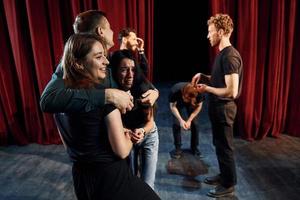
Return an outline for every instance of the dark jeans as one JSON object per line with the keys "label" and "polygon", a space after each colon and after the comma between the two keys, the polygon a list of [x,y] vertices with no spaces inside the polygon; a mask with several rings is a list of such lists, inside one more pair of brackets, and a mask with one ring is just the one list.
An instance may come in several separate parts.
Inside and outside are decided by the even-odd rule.
{"label": "dark jeans", "polygon": [[230,187],[235,185],[237,181],[236,174],[236,170],[234,157],[233,136],[233,126],[237,108],[235,102],[231,101],[225,102],[219,102],[215,103],[213,102],[209,102],[209,115],[212,126],[213,139],[213,143],[215,147],[220,170],[221,180],[221,185],[225,187]]}
{"label": "dark jeans", "polygon": [[[191,141],[190,146],[192,150],[194,150],[198,147],[199,143],[199,114],[192,120],[191,125]],[[173,116],[173,130],[174,144],[176,149],[180,149],[182,144],[181,135],[181,129],[180,124],[179,122],[175,116]],[[193,112],[193,108],[191,107],[177,107],[178,110],[181,116],[183,117],[185,113],[184,112],[185,110],[189,117],[192,112]]]}

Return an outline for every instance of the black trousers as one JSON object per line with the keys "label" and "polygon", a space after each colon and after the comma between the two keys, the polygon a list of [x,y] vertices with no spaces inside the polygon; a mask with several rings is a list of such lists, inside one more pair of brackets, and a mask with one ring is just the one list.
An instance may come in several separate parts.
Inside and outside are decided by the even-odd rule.
{"label": "black trousers", "polygon": [[91,163],[87,164],[79,163],[74,163],[72,169],[73,181],[75,193],[78,200],[120,200],[124,199],[147,200],[158,200],[160,199],[157,195],[147,184],[137,177],[132,175],[126,160],[121,160],[111,164],[105,165],[98,163]]}
{"label": "black trousers", "polygon": [[236,114],[237,109],[236,105],[234,101],[228,101],[226,102],[209,102],[209,115],[212,127],[213,139],[213,143],[215,147],[220,170],[221,180],[221,185],[225,187],[230,187],[235,185],[237,181],[236,174],[236,170],[234,157],[233,136],[233,126]]}
{"label": "black trousers", "polygon": [[[199,143],[199,114],[192,120],[191,125],[191,141],[190,146],[192,150],[196,149],[198,147]],[[173,130],[174,144],[176,149],[182,148],[181,147],[182,143],[181,136],[181,129],[180,124],[176,117],[173,114],[173,127],[172,125]],[[186,114],[190,115],[194,110],[192,107],[178,107],[177,105],[177,108],[179,112],[182,117]]]}

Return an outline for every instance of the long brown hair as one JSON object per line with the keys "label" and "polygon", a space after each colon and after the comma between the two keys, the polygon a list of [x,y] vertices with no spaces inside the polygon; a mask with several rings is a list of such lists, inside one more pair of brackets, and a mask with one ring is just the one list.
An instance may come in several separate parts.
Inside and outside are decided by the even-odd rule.
{"label": "long brown hair", "polygon": [[70,88],[93,88],[98,82],[91,77],[90,70],[85,66],[79,64],[85,61],[87,55],[91,50],[95,42],[100,42],[105,50],[105,56],[106,54],[106,46],[102,39],[98,35],[94,34],[82,33],[73,34],[68,40],[65,45],[64,50],[62,61],[62,64],[64,72],[64,76],[63,76],[66,86]]}

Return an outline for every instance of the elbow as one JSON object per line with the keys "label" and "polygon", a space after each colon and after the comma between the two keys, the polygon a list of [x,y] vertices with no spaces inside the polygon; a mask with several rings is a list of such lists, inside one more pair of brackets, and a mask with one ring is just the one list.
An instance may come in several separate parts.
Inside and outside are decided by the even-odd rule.
{"label": "elbow", "polygon": [[230,98],[236,99],[234,98],[236,98],[238,94],[238,90],[233,90],[231,93]]}
{"label": "elbow", "polygon": [[117,156],[121,158],[122,159],[123,159],[127,158],[130,152],[131,151],[127,151],[125,152],[115,152]]}
{"label": "elbow", "polygon": [[43,113],[44,112],[48,112],[47,105],[47,101],[44,101],[46,100],[42,97],[41,96],[40,103],[40,107]]}

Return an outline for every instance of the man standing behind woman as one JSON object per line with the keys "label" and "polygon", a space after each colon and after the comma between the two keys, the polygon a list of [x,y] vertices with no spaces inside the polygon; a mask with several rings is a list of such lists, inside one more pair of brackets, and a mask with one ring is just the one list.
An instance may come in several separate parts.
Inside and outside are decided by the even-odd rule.
{"label": "man standing behind woman", "polygon": [[[113,104],[123,113],[132,108],[131,96],[125,92],[117,89],[111,88],[114,86],[112,78],[109,75],[110,70],[107,70],[108,75],[105,79],[102,84],[101,82],[102,88],[94,89],[67,89],[62,78],[63,71],[60,63],[51,79],[45,88],[41,96],[40,103],[41,109],[45,112],[49,112],[53,113],[58,112],[80,112],[89,111],[95,108],[100,108],[107,104]],[[107,49],[109,49],[114,45],[113,38],[113,32],[111,29],[110,24],[104,12],[97,10],[90,10],[78,14],[73,25],[74,31],[76,33],[90,33],[99,35],[105,42]],[[144,103],[153,105],[158,97],[158,90],[149,90],[144,94],[145,98],[143,100]]]}
{"label": "man standing behind woman", "polygon": [[154,185],[158,153],[158,149],[159,141],[157,128],[154,121],[154,107],[150,105],[141,104],[143,98],[142,94],[154,86],[145,78],[134,58],[131,51],[127,50],[115,51],[111,58],[111,64],[112,74],[118,85],[121,90],[131,93],[134,99],[134,106],[132,110],[127,112],[122,118],[125,128],[129,129],[132,139],[135,144],[130,158],[131,166],[134,172],[137,176],[138,168],[138,152],[141,151],[141,177],[148,185],[154,189]]}
{"label": "man standing behind woman", "polygon": [[[215,59],[211,76],[209,76],[199,73],[194,76],[192,80],[193,84],[197,85],[199,92],[208,92],[209,96],[208,100],[209,104],[209,115],[212,126],[213,142],[215,148],[220,170],[220,174],[207,178],[203,181],[208,184],[217,185],[215,189],[211,190],[207,195],[216,198],[231,195],[234,193],[234,187],[237,182],[235,162],[234,158],[233,135],[233,126],[236,115],[237,107],[234,100],[240,96],[243,77],[242,65],[243,66],[241,57],[238,51],[230,44],[230,37],[233,30],[233,23],[231,18],[226,14],[216,14],[207,21],[208,27],[208,38],[212,47],[218,47],[219,52]],[[200,81],[201,84],[196,84]]]}
{"label": "man standing behind woman", "polygon": [[[130,173],[129,167],[126,158],[129,154],[132,147],[131,136],[124,131],[121,119],[120,111],[113,105],[107,105],[101,108],[96,108],[88,112],[70,112],[66,114],[70,129],[67,135],[62,135],[67,148],[67,151],[73,163],[72,173],[75,191],[77,198],[81,200],[114,199],[160,199],[150,187],[135,176]],[[75,34],[70,37],[65,46],[62,61],[62,65],[64,72],[63,79],[66,87],[76,89],[96,89],[106,76],[106,69],[109,62],[106,58],[106,45],[98,35],[86,34]]]}

